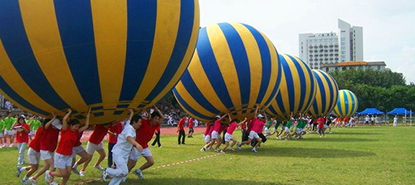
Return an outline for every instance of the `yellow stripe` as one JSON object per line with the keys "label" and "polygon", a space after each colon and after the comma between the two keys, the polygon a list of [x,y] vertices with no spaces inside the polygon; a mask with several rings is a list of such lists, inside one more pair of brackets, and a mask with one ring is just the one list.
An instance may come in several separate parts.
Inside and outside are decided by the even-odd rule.
{"label": "yellow stripe", "polygon": [[[102,99],[105,104],[103,104],[104,109],[115,109],[118,103],[118,99],[121,91],[124,73],[126,52],[127,28],[127,5],[125,0],[120,0],[116,1],[112,0],[91,0],[91,5],[94,30],[96,52]],[[112,115],[112,111],[104,111],[104,114],[108,114]]]}
{"label": "yellow stripe", "polygon": [[338,89],[335,88],[336,85],[332,78],[329,75],[328,78],[329,76],[329,80],[328,84],[329,82],[332,86],[333,96],[329,98],[331,99],[328,100],[331,100],[331,103],[329,102],[328,112],[330,112],[333,107],[335,106],[335,102],[337,101],[335,101],[337,97],[336,94],[338,94]]}
{"label": "yellow stripe", "polygon": [[[215,56],[217,64],[220,70],[228,92],[235,109],[237,110],[241,109],[241,100],[240,87],[235,65],[235,61],[234,61],[225,36],[217,23],[208,27],[207,28],[207,34],[209,38],[213,52]],[[232,107],[228,107],[229,109]]]}
{"label": "yellow stripe", "polygon": [[148,67],[145,74],[141,85],[137,93],[132,101],[130,105],[131,108],[136,108],[149,94],[155,87],[165,71],[174,48],[175,43],[177,36],[178,29],[180,20],[180,0],[170,0],[168,1],[157,1],[157,17],[155,29],[155,33],[153,45],[151,56]]}
{"label": "yellow stripe", "polygon": [[280,87],[280,92],[279,92],[282,97],[282,99],[284,110],[286,110],[287,111],[283,113],[280,108],[276,102],[275,106],[276,104],[275,110],[277,110],[279,111],[281,115],[284,114],[289,114],[289,113],[291,109],[289,101],[290,101],[291,96],[288,92],[288,88],[287,81],[286,79],[284,70],[281,70],[282,72]]}
{"label": "yellow stripe", "polygon": [[349,112],[347,113],[349,118],[350,115],[351,117],[351,114],[353,111],[352,105],[353,106],[352,95],[349,90],[346,95],[347,95],[348,103],[348,108]]}
{"label": "yellow stripe", "polygon": [[329,110],[330,106],[330,102],[329,100],[331,99],[329,86],[328,83],[329,83],[325,78],[326,75],[322,72],[319,71],[318,74],[320,78],[321,80],[322,78],[322,82],[325,90],[324,92],[320,91],[320,93],[324,93],[326,98],[326,105],[325,103],[326,110],[323,110],[323,114],[324,113]]}
{"label": "yellow stripe", "polygon": [[[293,56],[301,67],[300,70],[302,70],[304,75],[305,84],[305,89],[300,89],[302,90],[298,92],[301,98],[301,91],[303,91],[305,92],[304,102],[300,102],[300,97],[298,100],[298,101],[301,105],[301,107],[299,107],[299,113],[303,113],[309,109],[312,104],[313,101],[312,100],[310,104],[307,105],[311,97],[311,101],[315,96],[315,86],[313,89],[311,85],[312,84],[311,80],[313,80],[315,83],[315,80],[314,75],[309,73],[307,69],[308,66],[304,63],[298,58],[294,56]],[[302,84],[303,85],[299,79],[300,88]],[[307,76],[311,76],[311,79],[309,78],[307,78]],[[316,83],[313,84],[316,85]]]}
{"label": "yellow stripe", "polygon": [[[318,114],[322,113],[325,110],[322,110],[322,99],[321,92],[322,94],[322,89],[319,88],[318,84],[315,85],[317,85],[316,89],[317,87],[317,93],[315,101],[317,105],[317,107],[318,109],[314,111],[314,115],[315,114],[314,116],[320,116]],[[319,76],[320,76],[320,72],[318,71],[316,71]],[[310,109],[314,110],[313,107]]]}
{"label": "yellow stripe", "polygon": [[[192,117],[197,118],[195,119],[203,121],[208,122],[213,121],[211,120],[206,120],[199,117],[193,114],[182,105],[180,101],[177,101],[181,107],[182,109]],[[174,95],[176,99],[177,100],[177,97]]]}
{"label": "yellow stripe", "polygon": [[[195,50],[195,48],[199,31],[200,21],[199,4],[198,0],[194,0],[195,5],[194,12],[195,12],[191,38],[190,37],[190,42],[185,55],[182,61],[180,66],[171,80],[167,86],[162,90],[160,94],[156,96],[152,102],[156,102],[163,97],[164,97],[165,94],[169,92],[180,78],[188,66],[190,62],[192,56]],[[153,103],[148,104],[152,106]]]}
{"label": "yellow stripe", "polygon": [[[34,105],[40,109],[50,112],[54,111],[58,113],[60,111],[55,108],[51,106],[47,103],[41,98],[29,87],[16,70],[10,60],[0,39],[0,75],[15,92],[28,102]],[[38,114],[40,113],[35,113]]]}
{"label": "yellow stripe", "polygon": [[269,105],[265,105],[266,101],[268,100],[270,96],[273,96],[273,98],[274,100],[277,95],[277,93],[275,93],[275,95],[272,94],[273,91],[275,86],[277,85],[278,70],[280,67],[276,50],[274,46],[268,37],[261,32],[260,33],[265,40],[267,44],[269,51],[271,59],[271,73],[267,91],[266,92],[262,101],[261,103],[265,108]]}
{"label": "yellow stripe", "polygon": [[[295,90],[294,91],[294,95],[290,94],[290,98],[293,99],[294,99],[294,107],[292,107],[293,113],[294,114],[296,114],[299,109],[300,111],[300,107],[299,107],[301,102],[300,101],[301,94],[300,92],[305,89],[301,89],[301,85],[298,70],[300,69],[297,69],[294,63],[294,62],[298,62],[296,61],[291,60],[288,55],[283,55],[283,56],[287,62],[290,70],[291,72],[291,76],[293,80],[293,85]],[[288,90],[287,93],[288,95]],[[288,114],[290,114],[289,112]]]}
{"label": "yellow stripe", "polygon": [[[34,54],[39,65],[49,82],[54,89],[64,101],[74,109],[78,111],[85,111],[86,105],[76,86],[66,60],[57,23],[53,1],[45,0],[27,0],[25,1],[19,1],[21,10],[22,17],[26,32]],[[56,109],[39,102],[40,103],[33,103],[40,106],[38,107],[48,111],[56,111]]]}
{"label": "yellow stripe", "polygon": [[262,78],[262,64],[260,61],[261,57],[257,42],[253,36],[250,32],[246,27],[239,23],[232,23],[230,24],[234,27],[241,37],[246,51],[249,62],[251,79],[250,95],[249,100],[249,106],[254,106],[255,104],[260,90]]}
{"label": "yellow stripe", "polygon": [[215,115],[215,113],[213,113],[207,110],[198,103],[189,93],[181,81],[180,80],[176,87],[175,87],[177,91],[186,103],[196,111],[199,113],[204,115],[208,117],[212,117],[212,119]]}

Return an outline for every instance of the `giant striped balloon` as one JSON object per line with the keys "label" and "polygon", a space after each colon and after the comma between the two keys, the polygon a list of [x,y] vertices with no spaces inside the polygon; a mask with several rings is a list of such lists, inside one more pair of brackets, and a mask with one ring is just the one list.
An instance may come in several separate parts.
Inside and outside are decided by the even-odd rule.
{"label": "giant striped balloon", "polygon": [[317,83],[317,90],[316,97],[309,111],[309,114],[316,118],[322,115],[327,115],[332,112],[332,111],[336,105],[338,97],[338,91],[339,91],[337,83],[333,77],[327,73],[321,70],[313,70],[313,73]]}
{"label": "giant striped balloon", "polygon": [[352,92],[348,90],[340,90],[339,93],[339,95],[337,103],[333,111],[335,115],[336,115],[343,118],[352,116],[353,115],[354,115],[358,108],[358,100],[355,94]]}
{"label": "giant striped balloon", "polygon": [[92,109],[91,123],[98,124],[123,119],[126,114],[125,108],[142,108],[150,106],[170,91],[177,82],[189,63],[195,48],[199,27],[199,6],[197,0],[67,0],[9,0],[0,2],[0,92],[18,106],[34,114],[41,115],[46,115],[52,112],[63,114],[63,110],[70,107],[75,110],[73,117],[81,119],[85,116],[82,112],[87,112],[89,105]]}
{"label": "giant striped balloon", "polygon": [[173,90],[174,95],[184,110],[194,117],[198,119],[207,121],[213,119],[215,115],[228,112],[232,113],[234,118],[252,117],[255,105],[259,105],[263,108],[267,107],[275,97],[279,84],[281,76],[280,71],[280,65],[277,56],[277,52],[270,40],[265,35],[249,25],[238,23],[219,23],[202,28],[200,31],[196,50],[187,70],[184,73],[181,79]]}
{"label": "giant striped balloon", "polygon": [[295,116],[299,114],[306,113],[314,101],[317,87],[315,78],[309,66],[300,59],[296,57],[285,54],[281,54],[278,56],[281,63],[283,76],[282,77],[279,91],[276,98],[268,109],[267,112],[275,117],[280,120],[289,120],[291,116]]}

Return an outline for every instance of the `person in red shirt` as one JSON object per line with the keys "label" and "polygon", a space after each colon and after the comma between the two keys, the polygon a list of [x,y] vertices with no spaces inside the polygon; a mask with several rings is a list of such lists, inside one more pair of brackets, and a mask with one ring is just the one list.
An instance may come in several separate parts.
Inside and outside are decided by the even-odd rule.
{"label": "person in red shirt", "polygon": [[323,131],[325,131],[324,127],[325,123],[325,120],[323,116],[319,117],[317,120],[318,128],[318,132],[320,136],[320,137],[325,136],[325,132]]}
{"label": "person in red shirt", "polygon": [[75,166],[76,160],[76,155],[77,155],[81,157],[78,161],[80,162],[78,163],[82,163],[88,160],[89,158],[89,156],[85,150],[82,146],[81,138],[82,138],[84,132],[82,131],[81,133],[80,131],[77,137],[77,140],[73,148],[73,152],[72,157],[73,158],[72,163],[72,170],[75,174],[80,175],[80,173]]}
{"label": "person in red shirt", "polygon": [[253,152],[257,152],[256,148],[262,141],[258,134],[261,133],[265,124],[265,118],[262,114],[258,114],[259,105],[257,107],[254,114],[255,115],[257,115],[257,117],[253,119],[252,123],[252,127],[250,132],[249,133],[248,140],[241,142],[238,143],[238,148],[242,148],[240,147],[245,144],[250,144],[253,139],[254,139],[257,141],[255,145],[253,146],[252,150]]}
{"label": "person in red shirt", "polygon": [[[212,145],[216,143],[217,144],[213,146],[213,149],[216,151],[214,152],[219,152],[219,148],[222,142],[221,139],[220,134],[225,128],[222,127],[222,125],[221,120],[226,117],[227,114],[224,114],[222,117],[218,115],[216,115],[213,125],[212,131],[211,134],[211,143],[210,143],[207,145]],[[209,147],[205,145],[205,148]]]}
{"label": "person in red shirt", "polygon": [[155,133],[156,137],[153,142],[152,145],[153,148],[157,142],[159,148],[161,148],[160,135],[160,125],[159,125],[156,130]]}
{"label": "person in red shirt", "polygon": [[50,172],[52,171],[46,170],[45,181],[51,183],[53,182],[53,177],[62,177],[61,185],[65,185],[69,178],[71,173],[72,167],[72,162],[73,146],[77,143],[78,139],[79,133],[83,131],[89,127],[90,109],[87,114],[85,125],[81,127],[79,120],[75,119],[72,119],[68,122],[70,114],[72,113],[72,109],[68,109],[68,113],[64,117],[62,121],[61,136],[56,152],[54,156],[54,167],[58,169],[58,171]]}
{"label": "person in red shirt", "polygon": [[90,136],[87,145],[86,149],[86,153],[90,156],[88,158],[84,163],[83,162],[81,157],[72,167],[74,171],[77,171],[77,167],[83,163],[83,164],[83,166],[80,172],[79,171],[80,176],[84,176],[85,172],[86,169],[92,159],[94,152],[97,151],[97,152],[100,156],[94,166],[97,170],[103,171],[103,169],[100,165],[101,162],[105,159],[106,155],[105,151],[103,147],[102,142],[108,131],[110,124],[107,124],[103,125],[95,125],[93,132]]}
{"label": "person in red shirt", "polygon": [[131,170],[136,164],[139,157],[143,155],[147,162],[143,164],[140,168],[135,170],[134,174],[138,176],[139,179],[144,179],[142,171],[150,167],[154,164],[154,160],[151,153],[150,149],[148,147],[148,143],[152,138],[156,130],[160,125],[162,119],[163,121],[164,117],[163,114],[155,105],[154,107],[154,111],[150,116],[148,120],[142,120],[142,123],[139,129],[136,130],[136,140],[143,148],[144,149],[140,152],[135,148],[131,151],[128,162],[128,170],[131,171]]}
{"label": "person in red shirt", "polygon": [[23,164],[25,161],[24,156],[24,152],[26,148],[28,141],[29,143],[29,138],[28,133],[30,132],[30,128],[28,124],[25,123],[25,119],[23,117],[19,117],[17,120],[17,121],[12,127],[16,132],[16,138],[17,148],[19,153],[17,165],[19,166]]}
{"label": "person in red shirt", "polygon": [[108,168],[115,167],[115,163],[113,162],[112,149],[115,145],[117,143],[117,139],[118,135],[122,132],[123,128],[122,122],[116,121],[115,121],[109,126],[108,133]]}
{"label": "person in red shirt", "polygon": [[18,167],[16,175],[18,178],[23,171],[27,171],[26,175],[25,176],[21,181],[24,185],[29,179],[29,181],[32,185],[34,181],[32,178],[29,178],[33,173],[37,171],[39,165],[40,155],[40,142],[44,132],[43,131],[44,125],[40,126],[42,127],[39,127],[35,134],[34,138],[32,140],[29,144],[29,148],[27,154],[28,159],[30,166],[22,167]]}
{"label": "person in red shirt", "polygon": [[187,120],[187,119],[186,115],[182,117],[179,121],[177,125],[177,132],[179,133],[178,138],[178,142],[179,146],[181,144],[185,144],[185,134],[184,127],[185,123]]}
{"label": "person in red shirt", "polygon": [[193,129],[194,125],[194,118],[190,117],[189,116],[188,125],[189,130],[188,134],[188,138],[193,138],[193,136],[192,136],[194,132],[194,127]]}
{"label": "person in red shirt", "polygon": [[221,151],[221,153],[225,153],[225,151],[228,147],[229,146],[229,142],[232,141],[232,143],[230,149],[230,150],[234,151],[233,146],[238,142],[235,138],[234,140],[233,134],[234,130],[240,125],[241,125],[245,123],[247,119],[246,118],[241,122],[240,123],[238,119],[233,119],[233,121],[231,118],[230,114],[228,114],[229,120],[230,120],[232,120],[227,128],[226,133],[224,138],[225,142],[225,146],[224,147]]}

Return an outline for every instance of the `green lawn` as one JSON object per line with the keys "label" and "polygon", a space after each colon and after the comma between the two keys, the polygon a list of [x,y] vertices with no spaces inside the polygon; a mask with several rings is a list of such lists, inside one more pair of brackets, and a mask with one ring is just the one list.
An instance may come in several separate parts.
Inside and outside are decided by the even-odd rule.
{"label": "green lawn", "polygon": [[[177,136],[162,136],[161,140],[164,148],[151,148],[156,164],[144,172],[145,180],[137,180],[136,176],[130,174],[125,184],[174,184],[178,185],[187,184],[291,184],[413,184],[415,180],[415,127],[400,127],[394,128],[390,126],[374,127],[365,126],[353,128],[333,128],[333,134],[327,134],[326,138],[321,138],[316,134],[307,134],[304,140],[277,140],[273,138],[269,140],[258,149],[258,153],[251,152],[248,146],[244,146],[240,151],[219,155],[211,151],[207,152],[200,152],[199,150],[203,144],[202,135],[198,134],[193,138],[186,140],[186,145],[177,146]],[[0,149],[0,184],[18,184],[18,180],[14,175],[16,167],[17,149]],[[91,179],[90,185],[105,184],[97,181],[101,173],[90,166],[87,170],[87,175],[83,177],[72,175],[69,184],[78,184]],[[160,168],[156,168],[162,165],[190,160],[213,155],[215,156],[181,164]],[[43,176],[38,180],[38,184],[44,184]],[[240,139],[240,132],[236,131],[236,137]],[[144,162],[144,158],[139,158],[140,165]]]}

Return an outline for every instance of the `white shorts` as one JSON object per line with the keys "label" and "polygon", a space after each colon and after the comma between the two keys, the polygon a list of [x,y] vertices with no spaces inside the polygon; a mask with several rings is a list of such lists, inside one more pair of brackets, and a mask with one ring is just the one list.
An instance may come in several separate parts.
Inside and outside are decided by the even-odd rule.
{"label": "white shorts", "polygon": [[304,130],[305,129],[300,128],[296,128],[296,132],[297,134],[301,134]]}
{"label": "white shorts", "polygon": [[40,152],[37,152],[30,147],[29,148],[27,154],[29,164],[33,165],[37,165],[39,164],[40,156]]}
{"label": "white shorts", "polygon": [[226,133],[225,136],[225,142],[228,142],[233,139],[233,135]]}
{"label": "white shorts", "polygon": [[55,153],[54,158],[54,167],[60,169],[66,169],[66,167],[70,167],[72,163],[72,157],[67,155],[63,155],[58,153]]}
{"label": "white shorts", "polygon": [[46,150],[40,150],[40,156],[42,160],[54,159],[53,158],[54,153]]}
{"label": "white shorts", "polygon": [[151,150],[150,152],[149,148],[144,148],[142,152],[141,153],[137,150],[138,149],[134,147],[131,151],[130,154],[129,159],[134,160],[132,161],[137,161],[141,155],[145,157],[151,157],[152,155]]}
{"label": "white shorts", "polygon": [[28,135],[30,136],[34,136],[37,130],[31,130]]}
{"label": "white shorts", "polygon": [[270,134],[270,132],[269,128],[265,127],[264,132],[265,130],[265,134]]}
{"label": "white shorts", "polygon": [[217,131],[213,131],[211,135],[211,139],[220,139],[220,136],[218,132]]}
{"label": "white shorts", "polygon": [[101,143],[97,145],[92,143],[88,141],[87,144],[86,152],[90,155],[93,155],[94,152],[101,149],[103,150],[102,141]]}
{"label": "white shorts", "polygon": [[3,133],[1,131],[0,133],[0,137],[4,137]]}
{"label": "white shorts", "polygon": [[330,127],[328,125],[324,125],[325,130],[326,129]]}
{"label": "white shorts", "polygon": [[285,132],[287,133],[291,132],[290,131],[289,127],[285,127]]}
{"label": "white shorts", "polygon": [[254,139],[255,137],[255,139],[260,138],[258,134],[254,131],[250,131],[248,138],[250,139]]}
{"label": "white shorts", "polygon": [[14,135],[15,133],[15,131],[13,130],[7,130],[6,133],[8,135]]}
{"label": "white shorts", "polygon": [[73,158],[78,154],[84,151],[85,151],[83,147],[81,146],[83,145],[78,145],[80,146],[73,147],[73,151],[72,158]]}
{"label": "white shorts", "polygon": [[211,136],[209,135],[205,135],[204,138],[205,143],[209,143],[211,140]]}

